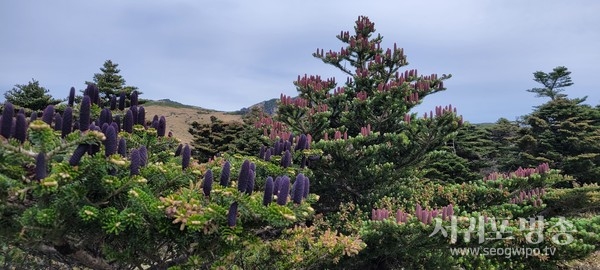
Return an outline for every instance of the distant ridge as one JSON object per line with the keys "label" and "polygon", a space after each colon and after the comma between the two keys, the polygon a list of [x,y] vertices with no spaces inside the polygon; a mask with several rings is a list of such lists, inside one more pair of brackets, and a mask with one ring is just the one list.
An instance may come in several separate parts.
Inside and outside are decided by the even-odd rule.
{"label": "distant ridge", "polygon": [[148,106],[153,105],[164,106],[178,108],[185,108],[196,109],[205,111],[209,112],[216,111],[218,110],[213,110],[200,107],[191,105],[184,104],[179,102],[168,99],[161,99],[159,100],[148,100],[143,104]]}
{"label": "distant ridge", "polygon": [[251,111],[251,109],[255,108],[259,108],[260,109],[265,113],[272,116],[276,114],[278,108],[277,104],[278,98],[275,98],[267,100],[255,104],[250,106],[251,107],[245,107],[237,111],[231,113],[234,114],[239,114],[244,115]]}

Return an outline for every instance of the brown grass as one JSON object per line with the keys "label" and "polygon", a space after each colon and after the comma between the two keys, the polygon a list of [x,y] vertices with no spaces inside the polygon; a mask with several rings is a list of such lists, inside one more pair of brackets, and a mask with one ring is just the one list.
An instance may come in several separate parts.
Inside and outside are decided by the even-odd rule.
{"label": "brown grass", "polygon": [[164,106],[156,104],[151,105],[143,105],[146,112],[146,118],[151,120],[154,115],[165,116],[167,125],[167,133],[171,131],[174,137],[178,138],[183,143],[189,143],[193,140],[193,136],[188,131],[194,121],[201,123],[209,123],[212,115],[225,122],[234,121],[242,121],[241,115],[236,115],[226,114],[225,112],[211,111],[199,108],[176,107],[168,106]]}

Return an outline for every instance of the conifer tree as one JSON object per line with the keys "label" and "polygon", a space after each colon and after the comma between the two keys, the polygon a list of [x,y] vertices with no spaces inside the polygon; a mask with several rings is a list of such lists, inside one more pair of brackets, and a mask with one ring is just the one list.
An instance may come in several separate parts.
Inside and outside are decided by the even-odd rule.
{"label": "conifer tree", "polygon": [[49,93],[49,90],[42,86],[40,86],[39,81],[33,79],[26,84],[22,85],[18,84],[13,88],[5,93],[4,96],[6,100],[14,105],[21,107],[30,109],[34,111],[39,111],[45,109],[49,105],[56,105],[62,101],[58,99],[54,99]]}
{"label": "conifer tree", "polygon": [[[119,64],[115,63],[111,60],[106,60],[103,65],[100,69],[102,73],[94,73],[93,81],[97,86],[104,104],[108,104],[112,96],[116,96],[123,92],[129,97],[132,92],[137,90],[139,88],[132,86],[125,86],[126,80],[118,73],[122,70],[118,69]],[[86,84],[90,84],[92,82],[86,82]]]}
{"label": "conifer tree", "polygon": [[315,143],[312,147],[323,151],[324,155],[320,161],[311,162],[319,182],[313,186],[316,193],[321,194],[322,209],[334,210],[339,202],[352,201],[368,205],[375,197],[387,195],[401,180],[413,174],[411,170],[422,166],[428,152],[443,146],[462,122],[452,106],[438,107],[420,117],[412,111],[424,97],[445,89],[443,83],[450,75],[419,75],[416,69],[404,70],[408,62],[403,49],[394,44],[392,48],[383,49],[381,35],[375,35],[375,25],[366,17],[360,16],[356,22],[353,33],[344,30],[336,37],[345,45],[338,51],[318,49],[313,56],[349,75],[342,87],[337,85],[334,77],[327,79],[312,75],[299,76],[294,82],[299,96],[294,98],[281,94],[277,115],[274,120],[265,115],[256,125],[264,130],[264,134],[272,138],[289,137],[289,133],[298,134],[310,134]]}
{"label": "conifer tree", "polygon": [[544,86],[540,88],[533,88],[526,91],[530,92],[535,93],[537,97],[548,97],[554,100],[558,98],[563,98],[567,96],[559,93],[564,91],[563,87],[567,87],[573,85],[572,80],[570,76],[571,72],[567,68],[563,66],[558,66],[548,73],[542,71],[538,71],[534,72],[534,80]]}
{"label": "conifer tree", "polygon": [[523,151],[521,157],[526,165],[542,162],[546,162],[583,182],[598,182],[600,178],[600,111],[583,103],[586,99],[571,99],[565,97],[552,100],[540,106],[531,114],[525,117],[528,127],[525,134],[518,141],[520,147]]}

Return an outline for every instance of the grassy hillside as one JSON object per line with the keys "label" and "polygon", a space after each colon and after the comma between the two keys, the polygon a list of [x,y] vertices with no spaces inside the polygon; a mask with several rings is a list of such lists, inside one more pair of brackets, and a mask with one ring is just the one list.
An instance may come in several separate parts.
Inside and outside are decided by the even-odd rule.
{"label": "grassy hillside", "polygon": [[193,136],[189,134],[188,130],[192,122],[206,123],[210,122],[210,117],[214,116],[226,122],[233,121],[242,121],[242,116],[238,114],[233,114],[226,112],[211,110],[199,107],[184,104],[166,99],[167,100],[148,101],[143,105],[146,111],[147,118],[151,119],[155,115],[164,115],[167,121],[167,132],[171,131],[175,137],[179,139],[183,143],[189,143],[193,140]]}

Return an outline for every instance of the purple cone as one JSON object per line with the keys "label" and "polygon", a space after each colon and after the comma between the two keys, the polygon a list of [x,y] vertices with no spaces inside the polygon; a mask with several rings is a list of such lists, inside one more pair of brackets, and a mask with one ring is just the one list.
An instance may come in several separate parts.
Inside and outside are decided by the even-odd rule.
{"label": "purple cone", "polygon": [[303,196],[304,192],[305,176],[301,173],[299,174],[298,174],[292,188],[292,201],[296,204],[300,204],[302,201]]}
{"label": "purple cone", "polygon": [[37,155],[36,159],[35,176],[36,180],[40,180],[46,178],[47,174],[46,158],[45,153],[41,152]]}
{"label": "purple cone", "polygon": [[133,128],[134,122],[133,124],[134,119],[133,117],[133,113],[131,110],[127,110],[123,121],[123,130],[128,133],[132,133],[133,132]]}
{"label": "purple cone", "polygon": [[72,87],[71,86],[68,98],[68,107],[72,107],[74,106],[75,94],[75,89],[76,88]]}
{"label": "purple cone", "polygon": [[52,124],[52,121],[54,117],[55,111],[55,109],[53,105],[49,105],[44,109],[42,117],[42,121],[50,125]]}
{"label": "purple cone", "polygon": [[73,153],[69,160],[70,167],[71,166],[75,166],[79,165],[79,163],[84,154],[88,151],[89,145],[85,144],[79,144],[78,146]]}
{"label": "purple cone", "polygon": [[277,204],[282,205],[286,205],[288,200],[290,185],[290,178],[284,175],[281,179],[279,187],[279,191],[277,197]]}
{"label": "purple cone", "polygon": [[269,176],[266,181],[265,186],[265,188],[263,200],[263,205],[267,206],[269,204],[272,202],[273,196],[274,185],[273,178]]}
{"label": "purple cone", "polygon": [[82,100],[80,108],[79,127],[81,132],[88,130],[90,124],[91,100],[89,96],[84,96]]}
{"label": "purple cone", "polygon": [[141,163],[139,151],[138,149],[133,149],[131,152],[131,158],[130,156],[131,161],[130,168],[130,174],[131,176],[136,175],[138,175],[140,171],[140,167]]}
{"label": "purple cone", "polygon": [[64,138],[69,134],[72,132],[73,118],[73,112],[71,107],[67,107],[64,112],[62,122],[61,137]]}
{"label": "purple cone", "polygon": [[224,165],[223,166],[220,177],[220,185],[223,186],[229,186],[230,176],[230,170],[231,166],[229,161],[226,161]]}
{"label": "purple cone", "polygon": [[166,120],[164,116],[161,116],[158,122],[157,133],[158,137],[164,137],[166,133]]}
{"label": "purple cone", "polygon": [[120,138],[118,145],[118,150],[117,148],[118,153],[121,157],[125,157],[127,155],[127,151],[126,142],[125,138]]}
{"label": "purple cone", "polygon": [[238,179],[238,190],[241,192],[246,192],[248,187],[249,182],[251,177],[250,161],[249,160],[245,160],[242,165],[240,171],[240,173]]}
{"label": "purple cone", "polygon": [[104,133],[106,138],[104,142],[105,148],[105,156],[107,157],[112,155],[116,153],[117,151],[117,135],[116,131],[113,126],[107,126],[105,131]]}
{"label": "purple cone", "polygon": [[2,114],[2,122],[0,128],[0,135],[1,135],[6,138],[10,138],[11,136],[12,125],[12,121],[14,114],[14,107],[10,102],[6,101],[4,105],[3,111]]}
{"label": "purple cone", "polygon": [[184,148],[183,146],[182,157],[182,169],[184,170],[189,167],[191,158],[191,150],[188,144],[185,144]]}
{"label": "purple cone", "polygon": [[27,124],[25,115],[22,113],[18,113],[16,117],[15,126],[15,132],[14,136],[20,143],[24,143],[26,139],[27,135],[26,136],[27,128]]}
{"label": "purple cone", "polygon": [[209,169],[204,175],[203,190],[205,196],[210,196],[210,193],[212,189],[213,178],[213,174],[211,170]]}
{"label": "purple cone", "polygon": [[228,212],[227,217],[228,226],[231,227],[235,227],[236,225],[238,208],[238,204],[237,202],[233,202],[230,207]]}

